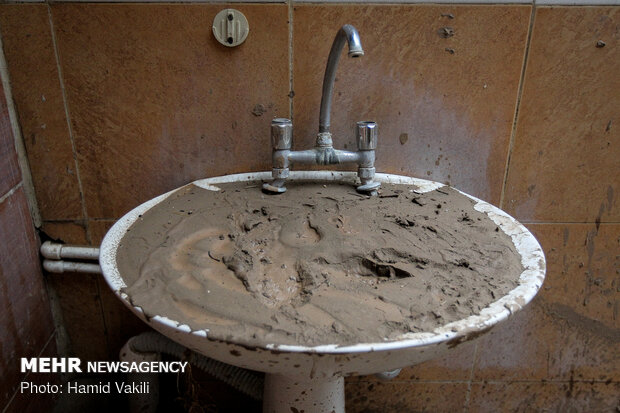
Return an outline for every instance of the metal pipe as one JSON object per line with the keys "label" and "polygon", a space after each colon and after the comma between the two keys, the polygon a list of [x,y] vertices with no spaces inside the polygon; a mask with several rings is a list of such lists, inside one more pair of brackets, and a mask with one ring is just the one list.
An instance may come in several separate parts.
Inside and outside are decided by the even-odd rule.
{"label": "metal pipe", "polygon": [[99,260],[99,248],[94,247],[70,245],[55,243],[46,240],[42,245],[40,250],[43,257],[53,260],[59,260],[65,258],[69,259],[88,260]]}
{"label": "metal pipe", "polygon": [[291,119],[279,118],[273,119],[271,124],[272,156],[272,173],[273,181],[262,183],[263,190],[269,193],[282,193],[286,191],[285,183],[290,173],[290,167],[294,164],[327,165],[340,164],[357,164],[360,183],[356,188],[361,193],[375,195],[381,183],[374,181],[375,171],[375,151],[377,144],[377,126],[375,122],[369,121],[358,122],[356,134],[358,150],[357,152],[334,149],[332,136],[329,131],[331,106],[336,69],[344,43],[348,42],[350,58],[364,55],[358,31],[352,26],[347,24],[341,27],[335,37],[329,55],[324,78],[320,112],[319,127],[315,148],[308,150],[292,151],[293,125]]}
{"label": "metal pipe", "polygon": [[304,164],[321,165],[344,164],[352,163],[357,164],[367,157],[361,153],[357,152],[338,150],[331,148],[313,148],[313,149],[301,151],[287,151],[286,156],[290,164]]}
{"label": "metal pipe", "polygon": [[348,56],[354,58],[364,55],[358,31],[352,26],[347,24],[342,26],[336,35],[331,48],[324,77],[320,110],[319,129],[319,133],[329,132],[330,128],[330,117],[333,92],[336,70],[345,41],[348,42],[349,51]]}
{"label": "metal pipe", "polygon": [[121,352],[121,359],[127,359],[127,354],[123,354],[123,350],[127,353],[147,353],[163,353],[187,361],[216,378],[233,387],[256,400],[261,400],[263,392],[263,375],[252,371],[224,363],[207,357],[193,351],[158,333],[152,331],[146,332],[129,339]]}

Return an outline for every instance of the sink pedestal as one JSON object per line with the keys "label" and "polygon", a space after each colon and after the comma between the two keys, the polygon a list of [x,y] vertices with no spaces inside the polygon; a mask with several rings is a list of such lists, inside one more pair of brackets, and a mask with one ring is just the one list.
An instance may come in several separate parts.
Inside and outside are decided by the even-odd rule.
{"label": "sink pedestal", "polygon": [[265,382],[263,404],[263,413],[270,413],[312,412],[321,413],[345,413],[344,378],[340,376],[313,378],[302,376],[290,376],[279,374],[269,374],[265,375]]}

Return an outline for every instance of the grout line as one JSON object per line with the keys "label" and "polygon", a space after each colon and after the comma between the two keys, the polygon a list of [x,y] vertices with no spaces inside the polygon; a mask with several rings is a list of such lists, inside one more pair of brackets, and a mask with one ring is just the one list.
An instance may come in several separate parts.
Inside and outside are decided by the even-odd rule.
{"label": "grout line", "polygon": [[471,392],[472,385],[477,357],[478,349],[478,343],[474,343],[474,350],[471,369],[469,379],[467,382],[468,384],[464,404],[463,409],[463,413],[469,412],[469,407]]}
{"label": "grout line", "polygon": [[[71,120],[69,107],[60,58],[50,4],[47,5],[48,16],[57,68],[64,106],[67,123],[73,154],[76,169],[76,173],[82,206],[83,219],[85,224],[86,240],[89,245],[92,245],[92,240],[87,210],[85,201],[83,185],[81,177],[75,141]],[[107,351],[109,355],[109,342],[108,331],[99,281],[99,276],[95,280],[97,299],[101,313],[101,317],[103,325]]]}
{"label": "grout line", "polygon": [[91,243],[90,229],[88,223],[88,218],[85,200],[76,147],[73,130],[71,123],[70,113],[61,65],[54,24],[50,4],[47,4],[48,18],[50,26],[52,42],[56,61],[58,74],[63,101],[69,136],[71,144],[76,171],[76,176],[78,183],[82,208],[83,217],[86,222],[85,230],[86,232],[86,239],[89,244]]}
{"label": "grout line", "polygon": [[38,205],[28,158],[24,143],[12,93],[10,78],[2,41],[2,37],[0,35],[0,74],[12,131],[15,149],[18,160],[18,166],[21,172],[21,180],[24,185],[24,190],[27,200],[32,220],[36,229],[41,226],[42,219]]}
{"label": "grout line", "polygon": [[500,209],[504,209],[505,195],[511,158],[515,142],[517,125],[523,91],[527,66],[532,36],[534,28],[535,15],[536,11],[536,4],[534,0],[531,7],[531,13],[523,60],[522,68],[518,88],[517,98],[515,108],[507,156],[500,198],[499,207]]}
{"label": "grout line", "polygon": [[23,186],[23,181],[20,181],[20,182],[0,197],[0,204],[2,203],[12,195],[21,187]]}
{"label": "grout line", "polygon": [[289,23],[288,32],[288,38],[289,46],[288,44],[289,58],[289,116],[292,121],[294,120],[294,92],[293,65],[293,51],[294,53],[293,44],[293,0],[287,0],[288,8],[288,19]]}

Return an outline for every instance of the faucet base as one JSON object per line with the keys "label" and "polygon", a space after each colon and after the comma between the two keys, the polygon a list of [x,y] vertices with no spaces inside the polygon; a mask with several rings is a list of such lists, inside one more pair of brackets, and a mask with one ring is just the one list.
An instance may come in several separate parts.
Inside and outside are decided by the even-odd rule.
{"label": "faucet base", "polygon": [[364,183],[363,181],[361,185],[355,188],[358,192],[370,195],[376,195],[377,189],[381,186],[380,182],[374,181]]}
{"label": "faucet base", "polygon": [[[286,188],[284,179],[275,179],[274,181],[268,182],[263,183],[262,187],[263,191],[269,194],[278,194],[286,192],[287,188]],[[377,189],[381,186],[381,182],[373,181],[372,180],[368,182],[362,182],[362,184],[356,187],[356,190],[361,193],[373,196],[377,194]]]}
{"label": "faucet base", "polygon": [[263,183],[262,187],[263,191],[268,193],[271,194],[278,194],[283,193],[286,191],[286,187],[284,185],[284,180],[280,179],[276,179],[271,182],[267,182]]}

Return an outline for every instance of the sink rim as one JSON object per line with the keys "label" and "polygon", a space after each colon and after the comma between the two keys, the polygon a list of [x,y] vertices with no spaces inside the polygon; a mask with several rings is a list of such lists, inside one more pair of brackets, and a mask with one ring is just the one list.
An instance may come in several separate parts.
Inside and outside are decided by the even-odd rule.
{"label": "sink rim", "polygon": [[[440,326],[430,332],[406,333],[402,334],[400,339],[374,343],[360,343],[352,345],[329,344],[314,346],[268,344],[261,348],[283,352],[341,354],[374,351],[386,351],[444,343],[468,341],[469,337],[474,338],[521,309],[530,302],[542,286],[545,277],[546,265],[544,252],[536,239],[522,224],[502,210],[469,194],[458,191],[476,202],[474,208],[487,214],[498,226],[501,230],[510,236],[521,257],[521,262],[524,268],[519,278],[519,285],[508,293],[484,308],[478,314]],[[116,266],[116,250],[127,229],[144,213],[178,189],[177,188],[141,204],[127,213],[114,224],[107,233],[100,247],[100,264],[104,278],[113,291],[127,307],[143,319],[147,318],[140,307],[132,305],[121,289],[126,286]],[[241,181],[266,180],[271,179],[271,172],[250,172],[212,177],[194,181],[193,184],[206,189],[217,190],[216,184]],[[354,183],[358,175],[353,172],[327,171],[291,171],[290,180],[340,181]],[[420,188],[419,192],[428,192],[446,186],[437,182],[400,175],[377,173],[376,180],[383,183],[404,184],[413,184]],[[189,326],[163,316],[148,317],[149,321],[161,324],[182,334],[190,334],[210,340],[207,330],[192,330]],[[231,341],[225,343],[244,345]]]}

